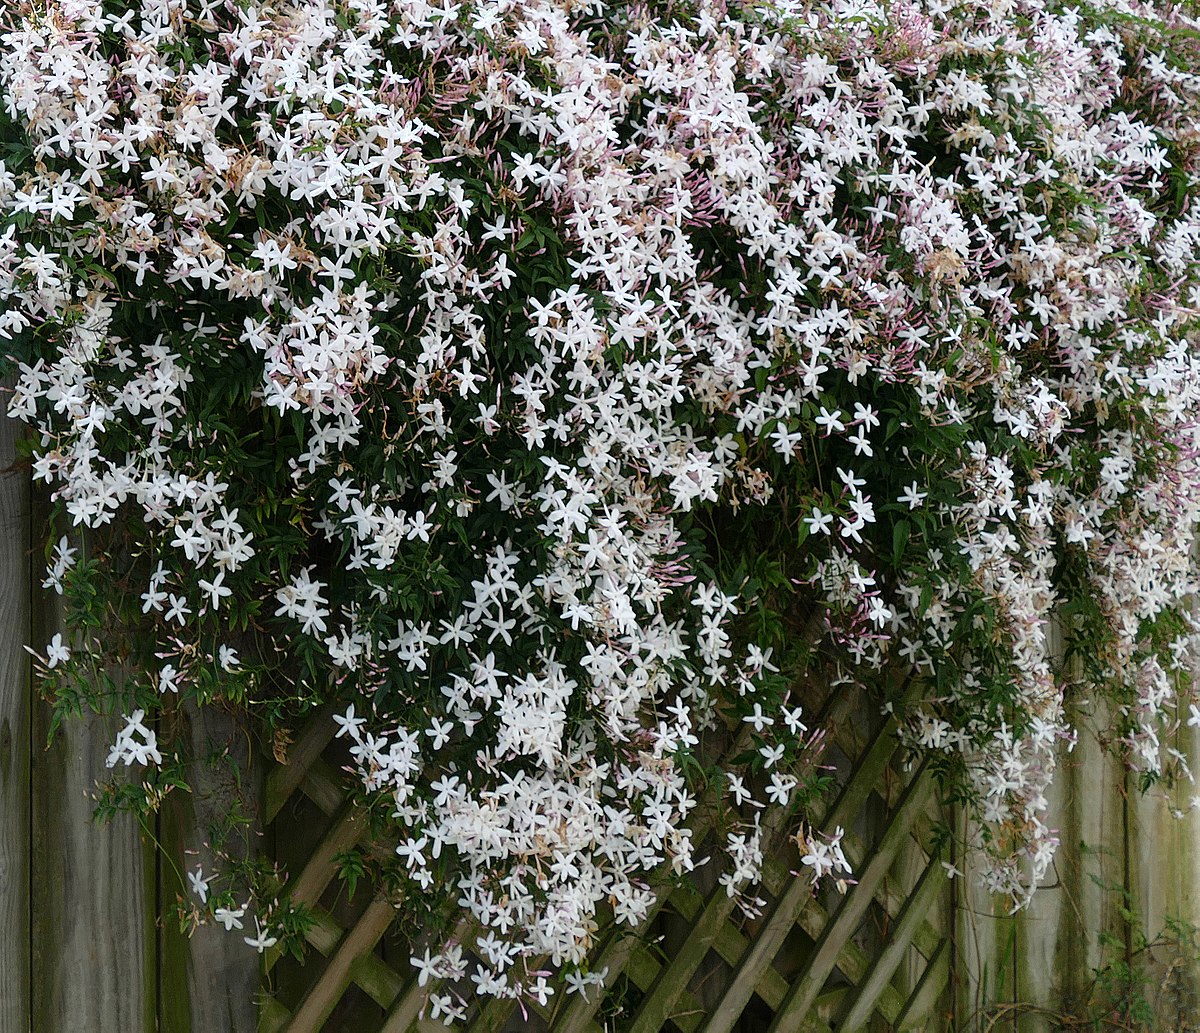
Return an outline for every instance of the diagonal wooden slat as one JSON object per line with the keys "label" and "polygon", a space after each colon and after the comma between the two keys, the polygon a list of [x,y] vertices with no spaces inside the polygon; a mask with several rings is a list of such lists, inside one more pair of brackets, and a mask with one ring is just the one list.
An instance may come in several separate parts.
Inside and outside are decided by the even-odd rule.
{"label": "diagonal wooden slat", "polygon": [[[908,894],[901,891],[893,880],[885,879],[876,891],[875,900],[892,921],[899,916],[908,898]],[[945,938],[926,919],[919,924],[911,942],[924,959],[930,957]],[[919,815],[911,830],[912,842],[905,845],[905,849],[918,858],[921,865],[927,864],[930,858],[923,845],[932,838],[925,819],[927,815]],[[847,832],[843,838],[842,845],[847,857],[857,871],[869,859],[869,851],[853,833]],[[764,878],[764,884],[769,887],[773,884]],[[826,920],[822,911],[822,923]],[[804,924],[804,915],[799,921]]]}
{"label": "diagonal wooden slat", "polygon": [[909,825],[918,810],[923,808],[933,789],[933,781],[924,765],[915,775],[900,802],[873,856],[822,935],[804,974],[793,986],[770,1027],[769,1033],[790,1033],[799,1029],[804,1018],[836,964],[846,942],[856,929],[872,899],[878,884],[888,872],[900,847],[908,836]]}
{"label": "diagonal wooden slat", "polygon": [[[773,896],[779,897],[793,877],[789,868],[773,856],[764,859],[763,884]],[[944,941],[945,937],[926,920],[920,923],[911,941],[923,958],[930,958]],[[899,891],[891,881],[885,879],[876,893],[876,901],[891,919],[898,916],[907,900],[907,895]],[[815,899],[806,904],[796,923],[815,939],[828,920],[828,915]],[[868,850],[852,832],[846,831],[842,841],[843,850],[856,869],[860,868],[868,856]],[[932,838],[924,814],[913,824],[912,835],[914,842],[908,847],[927,863],[928,858],[921,844]],[[860,957],[853,952],[839,961],[839,967],[852,981],[860,979],[867,966],[866,954]],[[884,1008],[891,1022],[902,1008],[904,1001],[899,995]],[[885,988],[885,994],[891,994],[890,988]]]}
{"label": "diagonal wooden slat", "polygon": [[259,1019],[257,1027],[257,1033],[280,1033],[287,1024],[291,1017],[291,1012],[281,1003],[271,996],[267,995],[261,999],[259,1006]]}
{"label": "diagonal wooden slat", "polygon": [[351,980],[354,962],[362,955],[373,948],[392,921],[396,911],[389,901],[377,899],[371,903],[350,932],[346,935],[316,984],[309,990],[285,1028],[286,1033],[308,1033],[319,1030],[345,992]]}
{"label": "diagonal wooden slat", "polygon": [[354,959],[351,965],[351,980],[361,988],[382,1008],[387,1009],[402,993],[405,983],[402,977],[373,953],[365,953]]}
{"label": "diagonal wooden slat", "polygon": [[[723,886],[718,885],[711,893],[703,911],[693,925],[691,932],[655,985],[650,995],[642,1004],[630,1028],[630,1033],[655,1033],[670,1014],[680,1024],[673,1011],[676,1002],[711,948],[736,905],[736,897],[729,895]],[[780,832],[793,809],[780,807],[763,822],[762,841],[764,856],[777,848]]]}
{"label": "diagonal wooden slat", "polygon": [[[713,945],[720,957],[731,967],[735,967],[750,946],[750,941],[735,924],[727,922],[719,931]],[[774,1010],[781,1003],[788,989],[788,983],[773,966],[768,966],[754,991]],[[683,917],[693,923],[704,905],[703,897],[690,885],[684,884],[672,893],[670,902]]]}
{"label": "diagonal wooden slat", "polygon": [[[313,908],[336,871],[335,856],[350,848],[358,839],[362,831],[363,824],[361,816],[351,805],[344,809],[339,820],[335,821],[311,857],[298,878],[292,883],[291,896],[294,902]],[[277,945],[266,952],[264,963],[265,972],[270,973],[283,951]]]}
{"label": "diagonal wooden slat", "polygon": [[[636,937],[623,930],[611,930],[590,962],[592,971],[607,971],[604,988],[607,992],[634,957],[638,944]],[[558,1016],[554,1028],[554,1033],[597,1033],[598,1028],[592,1019],[604,996],[596,992],[585,997],[575,997]],[[853,702],[849,694],[836,693],[829,696],[821,709],[818,722],[822,728],[856,727],[852,720]],[[650,928],[667,897],[666,891],[660,889],[655,902],[641,928]],[[693,842],[701,843],[712,815],[702,811],[700,820],[694,828]],[[744,727],[730,752],[731,756],[743,751],[749,741],[749,731]],[[767,865],[773,865],[773,857],[767,856]]]}
{"label": "diagonal wooden slat", "polygon": [[[643,946],[636,954],[627,972],[640,989],[648,991],[655,985],[664,967]],[[691,1033],[698,1024],[701,1010],[694,996],[688,989],[684,988],[676,999],[671,1017],[674,1024],[686,1033]]]}
{"label": "diagonal wooden slat", "polygon": [[709,896],[706,906],[693,927],[690,934],[666,970],[656,983],[653,992],[641,1006],[630,1029],[630,1033],[656,1033],[670,1016],[679,997],[685,992],[688,982],[707,954],[721,927],[726,921],[736,905],[735,898],[727,894],[723,886],[717,885]]}
{"label": "diagonal wooden slat", "polygon": [[897,1030],[925,1033],[929,1028],[928,1017],[938,999],[944,991],[950,975],[951,953],[949,940],[943,940],[929,960],[926,968],[900,1014],[894,1019]]}
{"label": "diagonal wooden slat", "polygon": [[[416,1025],[419,1029],[424,1029],[420,1015],[431,987],[420,987],[414,978],[407,983],[403,993],[394,1001],[379,1033],[407,1033]],[[474,923],[462,917],[453,931],[452,938],[460,942],[473,940],[475,927]]]}
{"label": "diagonal wooden slat", "polygon": [[322,757],[318,756],[305,774],[299,788],[325,815],[332,815],[339,809],[346,798],[346,792],[334,768],[325,761]]}
{"label": "diagonal wooden slat", "polygon": [[[838,962],[838,969],[849,979],[856,982],[864,979],[871,962],[870,957],[851,940],[844,947]],[[804,906],[795,923],[816,942],[831,918],[817,899],[811,898]],[[888,983],[884,987],[877,1006],[881,1014],[890,1022],[901,1013],[905,1003],[904,997]],[[770,973],[775,971],[774,965],[769,965],[754,990],[761,996],[764,983]],[[776,1011],[783,998],[781,994],[778,1000],[767,1001]]]}
{"label": "diagonal wooden slat", "polygon": [[[718,1003],[703,1026],[704,1033],[727,1033],[739,1019],[764,972],[771,964],[807,902],[811,900],[811,888],[806,880],[797,878],[792,881],[776,904]],[[894,726],[890,722],[877,736],[860,761],[855,771],[827,815],[821,820],[824,826],[845,826],[861,808],[895,750]]]}
{"label": "diagonal wooden slat", "polygon": [[338,868],[336,857],[354,846],[366,833],[366,824],[360,810],[349,804],[331,828],[293,885],[292,894],[293,899],[307,904],[316,902],[334,877]]}
{"label": "diagonal wooden slat", "polygon": [[[368,831],[363,815],[346,797],[331,767],[317,754],[307,769],[289,772],[289,784],[301,790],[325,813],[336,818],[300,874],[291,884],[292,900],[310,906],[313,921],[305,935],[306,940],[323,955],[330,956],[347,935],[330,914],[315,904],[336,873],[336,856],[366,839]],[[405,981],[371,952],[372,942],[364,951],[349,959],[349,979],[356,983],[381,1007],[388,1008],[401,993]],[[284,1029],[293,1018],[278,1001],[272,999],[264,1008],[264,1022],[272,1029]],[[309,726],[301,736],[300,749],[292,754],[293,761],[309,756],[316,744],[326,745],[329,737]],[[275,946],[264,957],[264,970],[269,973],[282,954]],[[327,978],[324,972],[317,980],[318,985]]]}
{"label": "diagonal wooden slat", "polygon": [[935,853],[902,910],[899,919],[889,932],[886,945],[874,961],[865,979],[860,982],[852,1002],[838,1022],[838,1029],[853,1030],[864,1028],[884,989],[904,957],[927,911],[946,884],[945,871],[940,862],[940,854]]}
{"label": "diagonal wooden slat", "polygon": [[335,733],[335,727],[332,721],[333,708],[329,704],[319,708],[308,721],[297,740],[289,747],[286,763],[276,765],[267,777],[264,789],[264,823],[270,823],[275,818],[286,801],[299,786],[315,761],[333,738]]}
{"label": "diagonal wooden slat", "polygon": [[[593,971],[605,970],[606,974],[603,988],[606,993],[626,969],[639,945],[637,937],[628,930],[612,929],[602,942],[601,948],[592,966]],[[599,991],[584,996],[577,997],[567,1006],[556,1024],[555,1033],[587,1033],[593,1024],[593,1017],[604,996]],[[647,924],[653,921],[668,898],[666,890],[659,893],[647,916]]]}

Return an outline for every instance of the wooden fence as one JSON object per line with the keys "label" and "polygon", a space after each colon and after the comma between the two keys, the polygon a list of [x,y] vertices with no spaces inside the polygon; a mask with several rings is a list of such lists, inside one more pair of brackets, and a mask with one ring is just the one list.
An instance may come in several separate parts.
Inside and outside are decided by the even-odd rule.
{"label": "wooden fence", "polygon": [[[1143,994],[1162,1030],[1199,1030],[1196,955],[1173,942],[1143,949],[1142,931],[1152,939],[1169,918],[1200,923],[1200,827],[1194,814],[1175,820],[1168,810],[1190,811],[1195,788],[1181,783],[1164,796],[1138,797],[1114,759],[1085,734],[1076,752],[1064,755],[1050,810],[1063,842],[1050,877],[1030,908],[1010,917],[974,886],[969,865],[936,830],[954,817],[938,803],[931,773],[907,764],[888,721],[850,710],[848,697],[830,699],[822,722],[832,730],[825,759],[838,780],[820,827],[844,826],[857,881],[843,897],[830,889],[814,897],[793,873],[799,856],[782,823],[773,830],[762,894],[767,903],[758,919],[740,918],[712,874],[662,889],[648,923],[635,935],[612,936],[597,943],[593,965],[608,971],[604,994],[562,999],[524,1014],[510,1002],[491,1001],[471,1012],[469,1033],[527,1030],[554,1033],[832,1033],[836,1031],[1051,1031],[1096,1008],[1096,979]],[[183,889],[179,869],[206,863],[205,830],[226,794],[219,765],[190,772],[194,795],[175,794],[148,828],[123,818],[102,829],[91,820],[92,794],[115,729],[104,717],[68,725],[46,749],[47,713],[33,698],[24,643],[47,641],[58,621],[54,598],[39,590],[38,516],[24,472],[11,471],[0,480],[0,779],[0,1033],[378,1033],[428,1033],[445,1028],[421,1014],[421,998],[391,906],[362,887],[351,897],[336,877],[337,857],[353,846],[376,850],[359,815],[347,804],[330,714],[317,712],[287,748],[286,763],[250,755],[233,722],[211,712],[186,717],[193,744],[235,751],[258,780],[260,849],[288,866],[294,892],[315,914],[304,963],[270,950],[261,960],[236,934],[206,927],[185,938],[166,916]],[[13,461],[13,425],[0,423],[0,469]],[[1144,963],[1148,982],[1125,985],[1123,973]],[[1185,754],[1200,758],[1196,729],[1186,729]]]}

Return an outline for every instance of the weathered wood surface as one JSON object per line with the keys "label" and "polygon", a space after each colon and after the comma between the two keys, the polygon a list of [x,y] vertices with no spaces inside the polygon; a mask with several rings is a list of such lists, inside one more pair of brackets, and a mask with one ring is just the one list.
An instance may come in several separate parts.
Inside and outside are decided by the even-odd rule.
{"label": "weathered wood surface", "polygon": [[[160,839],[179,869],[157,854],[160,910],[163,914],[159,951],[161,960],[160,1033],[248,1033],[255,1028],[261,971],[257,954],[244,943],[242,933],[209,923],[185,937],[169,912],[178,899],[188,900],[192,892],[179,878],[198,867],[210,875],[218,869],[217,851],[239,859],[257,853],[262,764],[234,718],[214,707],[189,707],[179,715],[180,731],[193,758],[187,776],[192,792],[172,794],[159,819]],[[236,829],[225,835],[226,820],[233,807],[257,821],[249,830]]]}
{"label": "weathered wood surface", "polygon": [[29,798],[30,754],[29,662],[24,648],[29,628],[29,561],[26,548],[29,540],[29,495],[27,474],[10,470],[15,458],[15,422],[0,418],[0,634],[0,1033],[28,1033],[30,1024],[30,802]]}
{"label": "weathered wood surface", "polygon": [[[1077,713],[1081,734],[1074,752],[1061,751],[1056,781],[1048,795],[1047,825],[1058,830],[1060,844],[1049,875],[1027,908],[1010,915],[1002,901],[991,900],[975,883],[972,861],[959,862],[965,876],[958,884],[957,1027],[963,1031],[986,1028],[1023,1033],[1045,1033],[1062,1028],[1064,1019],[1078,1020],[1098,1013],[1097,972],[1110,965],[1146,966],[1147,982],[1139,988],[1163,1028],[1180,1031],[1200,1029],[1196,992],[1200,961],[1194,952],[1167,944],[1149,951],[1140,950],[1140,937],[1157,938],[1171,918],[1200,926],[1200,816],[1195,812],[1176,818],[1172,810],[1187,812],[1197,788],[1187,783],[1141,795],[1113,751],[1102,748],[1095,733],[1097,719]],[[1200,745],[1191,729],[1177,744],[1194,760],[1200,757]]]}
{"label": "weathered wood surface", "polygon": [[[231,805],[230,766],[202,761],[227,749],[247,774],[238,795],[255,810],[261,797],[261,762],[233,720],[214,709],[180,715],[180,729],[196,759],[187,773],[193,794],[175,793],[145,827],[126,815],[102,827],[92,819],[96,782],[109,774],[105,762],[121,716],[104,714],[65,723],[48,747],[49,707],[32,693],[26,643],[40,650],[63,627],[59,597],[40,589],[47,510],[45,498],[30,492],[28,470],[0,474],[0,699],[0,1033],[242,1033],[255,1029],[261,960],[235,933],[210,925],[185,938],[174,915],[175,902],[188,894],[180,876],[195,865],[214,870],[209,832]],[[22,425],[0,417],[0,471],[9,469]],[[245,842],[225,844],[234,853],[259,848],[254,828]],[[167,860],[153,844],[157,839],[172,853]]]}
{"label": "weathered wood surface", "polygon": [[[1047,794],[1046,824],[1057,831],[1060,843],[1051,870],[1027,908],[1013,914],[978,887],[971,857],[960,864],[965,876],[956,887],[957,950],[955,960],[956,1030],[988,1029],[1046,1033],[1097,1015],[1105,993],[1096,975],[1120,966],[1144,969],[1149,980],[1137,989],[1164,1030],[1200,1030],[1196,990],[1200,983],[1200,955],[1176,942],[1141,951],[1145,942],[1158,937],[1172,920],[1200,926],[1200,812],[1191,809],[1200,788],[1183,777],[1173,785],[1142,794],[1114,748],[1103,745],[1113,717],[1102,704],[1074,701],[1067,712],[1079,736],[1076,747],[1059,749],[1056,777]],[[1200,774],[1200,729],[1184,727],[1164,738]],[[1052,647],[1063,656],[1062,632],[1053,624],[1048,631]]]}
{"label": "weathered wood surface", "polygon": [[[117,718],[96,716],[65,723],[48,748],[49,709],[42,704],[33,708],[32,780],[30,797],[33,816],[32,859],[36,875],[32,881],[32,1030],[42,1033],[88,1030],[97,1033],[152,1033],[157,1023],[155,930],[154,925],[155,865],[135,820],[123,815],[102,828],[93,819],[95,781],[103,775],[110,743],[117,730]],[[34,609],[33,642],[45,643],[62,627],[57,597],[51,596]]]}

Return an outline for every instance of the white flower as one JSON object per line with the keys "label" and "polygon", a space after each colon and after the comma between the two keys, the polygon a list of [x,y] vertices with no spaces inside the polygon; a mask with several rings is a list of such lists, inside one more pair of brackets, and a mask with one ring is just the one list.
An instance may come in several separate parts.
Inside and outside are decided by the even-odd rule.
{"label": "white flower", "polygon": [[276,616],[285,616],[301,623],[303,632],[307,634],[325,633],[326,629],[325,619],[329,614],[325,599],[321,594],[321,590],[326,587],[324,583],[312,580],[310,573],[311,567],[304,569],[291,579],[290,583],[277,591],[275,596],[280,605],[275,612]]}
{"label": "white flower", "polygon": [[202,903],[207,902],[208,892],[208,884],[210,880],[205,878],[202,868],[198,867],[195,871],[188,872],[188,877],[192,890],[200,899]]}
{"label": "white flower", "polygon": [[276,937],[272,936],[268,936],[259,918],[255,915],[255,921],[256,933],[255,937],[244,937],[244,942],[249,946],[254,948],[261,954],[268,948],[273,946],[278,942]]}
{"label": "white flower", "polygon": [[814,506],[811,511],[811,515],[803,518],[803,522],[807,524],[811,533],[830,534],[829,526],[832,524],[834,518],[832,514],[823,513],[818,507]]}
{"label": "white flower", "polygon": [[359,740],[362,728],[366,722],[364,718],[357,717],[355,713],[355,706],[350,704],[344,715],[333,714],[333,720],[339,726],[334,738],[339,738],[348,733],[352,739]]}
{"label": "white flower", "polygon": [[209,602],[214,610],[218,608],[222,599],[229,597],[232,593],[231,589],[223,585],[225,573],[222,569],[211,581],[200,579],[199,584],[202,590],[207,594]]}
{"label": "white flower", "polygon": [[216,908],[213,913],[215,919],[223,925],[226,931],[243,928],[243,924],[240,920],[246,911],[244,906],[234,910],[222,907]]}
{"label": "white flower", "polygon": [[827,435],[835,432],[840,432],[845,430],[845,424],[841,421],[842,414],[840,410],[829,411],[824,406],[820,406],[820,415],[814,418],[814,422],[825,430]]}
{"label": "white flower", "polygon": [[71,654],[70,650],[63,642],[61,633],[56,633],[47,647],[46,664],[47,668],[53,668],[60,663],[69,662]]}
{"label": "white flower", "polygon": [[425,987],[431,978],[440,978],[442,959],[439,955],[432,955],[427,947],[421,957],[413,956],[409,958],[410,962],[417,971],[417,978],[418,986]]}

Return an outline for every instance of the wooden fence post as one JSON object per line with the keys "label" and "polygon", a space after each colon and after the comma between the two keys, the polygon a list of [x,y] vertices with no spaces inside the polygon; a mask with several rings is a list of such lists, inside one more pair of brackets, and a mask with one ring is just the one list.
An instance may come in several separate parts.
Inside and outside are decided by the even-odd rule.
{"label": "wooden fence post", "polygon": [[[32,810],[31,861],[34,871],[31,881],[32,1026],[35,1033],[153,1033],[157,1028],[158,996],[153,845],[144,839],[134,818],[123,813],[101,827],[93,818],[95,785],[107,770],[105,760],[120,717],[89,715],[63,723],[47,747],[50,713],[45,705],[32,706],[30,805]],[[31,642],[44,645],[62,626],[60,599],[34,589]],[[35,541],[46,520],[42,505],[33,507]]]}
{"label": "wooden fence post", "polygon": [[28,657],[23,648],[29,629],[30,606],[28,550],[29,534],[29,494],[27,473],[13,470],[17,422],[0,416],[0,1033],[30,1033],[30,964],[30,693]]}

